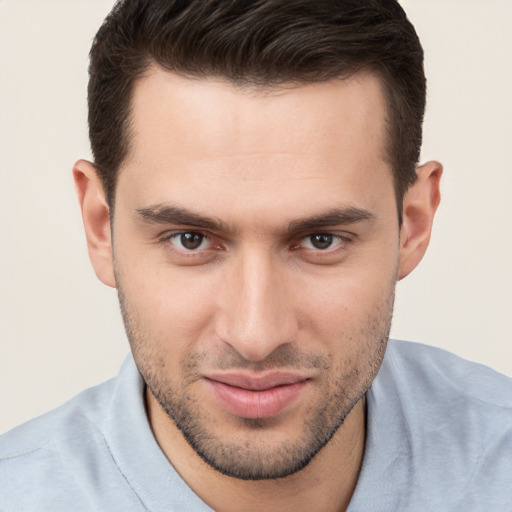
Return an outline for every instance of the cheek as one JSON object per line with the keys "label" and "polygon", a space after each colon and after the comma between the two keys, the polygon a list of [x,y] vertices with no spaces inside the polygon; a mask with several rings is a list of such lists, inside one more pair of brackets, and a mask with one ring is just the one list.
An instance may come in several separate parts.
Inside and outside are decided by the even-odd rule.
{"label": "cheek", "polygon": [[362,333],[368,337],[369,331],[382,331],[389,321],[391,314],[394,294],[395,272],[393,267],[388,266],[377,269],[367,267],[362,270],[354,269],[344,269],[338,273],[312,283],[302,282],[302,289],[307,289],[300,307],[303,327],[305,331],[314,332],[316,337],[329,343],[338,345],[341,340],[345,345],[360,344]]}
{"label": "cheek", "polygon": [[196,274],[192,269],[176,269],[166,263],[145,260],[141,258],[123,258],[116,266],[125,299],[136,322],[139,329],[145,333],[145,343],[159,344],[163,352],[172,349],[173,353],[185,349],[194,343],[207,329],[214,310],[215,285],[212,280]]}

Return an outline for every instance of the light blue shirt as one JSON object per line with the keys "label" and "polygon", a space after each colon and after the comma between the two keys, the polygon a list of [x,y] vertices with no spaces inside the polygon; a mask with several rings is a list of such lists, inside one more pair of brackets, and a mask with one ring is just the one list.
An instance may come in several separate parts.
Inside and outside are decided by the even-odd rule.
{"label": "light blue shirt", "polygon": [[[418,344],[390,341],[381,369],[367,394],[367,436],[363,463],[357,486],[349,507],[349,512],[440,512],[449,511],[472,512],[512,512],[512,380],[481,365],[468,362],[442,350]],[[212,511],[177,474],[156,443],[146,417],[143,396],[143,383],[130,355],[124,363],[118,377],[84,392],[57,409],[16,428],[0,437],[0,512],[164,511],[185,512]]]}

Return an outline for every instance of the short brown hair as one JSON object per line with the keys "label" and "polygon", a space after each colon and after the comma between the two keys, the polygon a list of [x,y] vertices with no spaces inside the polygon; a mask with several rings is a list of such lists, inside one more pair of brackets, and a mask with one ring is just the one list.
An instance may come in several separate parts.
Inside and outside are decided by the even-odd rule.
{"label": "short brown hair", "polygon": [[388,125],[388,157],[393,171],[396,197],[400,218],[403,194],[415,179],[421,144],[426,87],[423,65],[423,51],[415,30],[396,0],[119,0],[109,14],[95,37],[90,54],[88,98],[89,104],[89,134],[96,167],[111,205],[114,197],[117,172],[128,154],[130,146],[130,107],[134,83],[154,62],[165,69],[189,77],[218,77],[239,84],[276,88],[280,85],[322,82],[339,77],[346,77],[361,70],[369,70],[379,76],[387,97]]}

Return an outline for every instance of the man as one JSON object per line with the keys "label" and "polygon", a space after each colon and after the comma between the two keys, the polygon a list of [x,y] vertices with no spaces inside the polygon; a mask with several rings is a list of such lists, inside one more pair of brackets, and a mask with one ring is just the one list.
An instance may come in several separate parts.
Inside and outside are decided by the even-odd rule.
{"label": "man", "polygon": [[89,92],[89,123],[94,162],[78,161],[73,169],[92,264],[101,281],[117,289],[132,353],[116,379],[87,391],[64,406],[3,436],[0,452],[0,510],[316,510],[509,510],[512,506],[510,450],[512,446],[511,384],[508,378],[435,349],[388,340],[396,281],[408,275],[424,256],[439,198],[440,163],[418,165],[425,94],[421,45],[400,7],[394,1],[196,1],[132,0],[118,3],[96,36],[91,53]]}

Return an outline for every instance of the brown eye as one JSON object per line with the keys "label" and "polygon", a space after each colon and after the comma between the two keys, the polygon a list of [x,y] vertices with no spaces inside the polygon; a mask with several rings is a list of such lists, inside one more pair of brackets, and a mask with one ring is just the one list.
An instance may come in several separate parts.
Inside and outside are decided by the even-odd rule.
{"label": "brown eye", "polygon": [[181,233],[180,236],[180,242],[183,247],[189,250],[194,250],[199,248],[202,244],[205,237],[201,234],[197,233]]}
{"label": "brown eye", "polygon": [[206,235],[200,233],[194,232],[180,232],[182,233],[177,233],[169,237],[168,239],[177,249],[185,252],[188,251],[195,251],[208,248],[209,242]]}
{"label": "brown eye", "polygon": [[333,243],[333,239],[334,239],[333,235],[319,233],[321,234],[315,234],[310,236],[309,239],[312,247],[319,250],[328,249]]}

